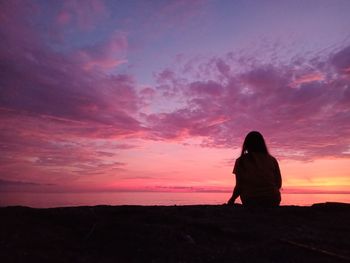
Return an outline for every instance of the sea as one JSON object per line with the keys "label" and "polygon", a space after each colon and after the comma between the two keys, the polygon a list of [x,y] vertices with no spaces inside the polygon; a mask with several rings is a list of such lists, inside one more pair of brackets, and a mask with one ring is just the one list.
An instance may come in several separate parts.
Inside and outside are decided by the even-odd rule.
{"label": "sea", "polygon": [[[110,192],[88,193],[36,193],[22,192],[18,193],[10,192],[0,192],[0,207],[13,206],[26,206],[36,208],[46,208],[59,207],[82,206],[109,205],[148,205],[146,206],[163,205],[169,206],[176,205],[220,205],[226,203],[232,193],[226,193],[180,192]],[[288,205],[309,206],[316,203],[335,202],[350,203],[350,194],[309,194],[282,193],[282,200],[281,205]],[[239,198],[236,203],[240,203]]]}

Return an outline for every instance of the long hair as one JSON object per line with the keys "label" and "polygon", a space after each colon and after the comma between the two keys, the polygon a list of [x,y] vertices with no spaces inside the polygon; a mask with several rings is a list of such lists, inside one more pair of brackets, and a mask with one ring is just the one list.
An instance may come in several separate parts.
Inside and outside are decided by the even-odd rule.
{"label": "long hair", "polygon": [[269,154],[265,141],[261,133],[260,133],[256,131],[250,131],[245,138],[242,148],[241,156],[254,152]]}

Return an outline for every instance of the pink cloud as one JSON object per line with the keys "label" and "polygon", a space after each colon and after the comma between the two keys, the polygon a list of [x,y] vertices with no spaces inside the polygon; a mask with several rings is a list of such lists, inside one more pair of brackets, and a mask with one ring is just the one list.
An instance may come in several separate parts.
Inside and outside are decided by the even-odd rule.
{"label": "pink cloud", "polygon": [[149,98],[151,98],[155,95],[156,91],[150,87],[145,87],[147,88],[143,88],[140,92],[140,94]]}
{"label": "pink cloud", "polygon": [[293,83],[291,83],[291,86],[294,87],[298,86],[305,83],[308,83],[316,81],[320,81],[324,80],[324,76],[318,72],[313,72],[315,73],[311,73],[300,76],[295,79]]}
{"label": "pink cloud", "polygon": [[[127,167],[127,163],[120,161],[119,152],[134,148],[135,146],[119,142],[121,137],[115,134],[119,131],[107,130],[112,128],[104,125],[91,127],[91,123],[86,125],[82,124],[73,125],[63,121],[57,122],[53,122],[45,118],[39,118],[36,116],[26,116],[15,114],[1,115],[2,123],[0,150],[1,155],[0,160],[0,170],[1,178],[22,181],[30,181],[36,183],[63,185],[67,182],[82,181],[95,176],[115,176],[123,172]],[[100,134],[99,131],[104,131],[104,134]]]}
{"label": "pink cloud", "polygon": [[[242,72],[236,73],[224,70],[225,74],[229,74],[225,80],[215,73],[211,63],[205,62],[197,65],[198,71],[205,72],[207,65],[211,70],[211,77],[208,81],[179,79],[175,72],[165,78],[167,82],[162,88],[165,95],[167,89],[181,101],[186,101],[185,105],[174,111],[165,113],[155,113],[148,116],[147,123],[152,128],[154,135],[167,140],[176,140],[193,137],[201,137],[203,141],[203,146],[212,147],[239,148],[246,133],[251,130],[260,130],[268,139],[269,143],[279,157],[297,159],[311,159],[328,156],[341,157],[348,157],[348,148],[350,144],[349,123],[349,105],[350,101],[349,80],[333,73],[333,64],[341,75],[347,67],[348,47],[333,55],[324,58],[325,63],[319,63],[319,59],[312,59],[297,67],[293,64],[263,64],[255,63]],[[226,60],[227,70],[230,66],[230,62]],[[220,74],[223,69],[216,68]],[[299,83],[292,87],[290,83]],[[309,70],[311,64],[314,70]],[[197,74],[189,79],[196,78]],[[193,72],[197,71],[195,67]]]}
{"label": "pink cloud", "polygon": [[[83,63],[76,56],[54,52],[47,46],[40,41],[41,35],[28,24],[24,22],[25,17],[10,16],[6,15],[9,25],[0,29],[3,39],[0,44],[1,70],[1,77],[2,95],[0,99],[0,107],[12,111],[40,116],[48,116],[52,119],[59,118],[67,120],[98,123],[130,131],[140,130],[140,123],[132,116],[138,107],[140,99],[135,89],[136,85],[132,77],[127,75],[107,75],[94,71],[87,72],[83,68],[84,63],[88,63],[96,65],[102,65],[118,56],[126,47],[127,43],[124,36],[114,35],[107,41],[85,51],[87,58]],[[117,63],[119,58],[116,58]]]}
{"label": "pink cloud", "polygon": [[172,80],[174,77],[174,72],[169,69],[165,69],[159,73],[156,77],[157,77],[158,82],[165,82],[169,80]]}
{"label": "pink cloud", "polygon": [[[66,181],[72,182],[80,178],[118,174],[128,166],[116,156],[118,152],[134,147],[119,141],[125,138],[139,136],[146,130],[135,117],[143,100],[138,94],[134,77],[124,74],[105,74],[103,65],[120,60],[127,47],[126,36],[117,32],[105,41],[85,49],[86,60],[82,61],[70,52],[56,52],[43,42],[44,37],[43,32],[35,28],[35,24],[27,22],[36,9],[32,4],[25,5],[1,1],[0,15],[3,25],[0,29],[1,40],[0,45],[0,81],[1,91],[0,102],[1,136],[0,151],[0,173],[2,179],[7,179],[37,183],[61,184]],[[84,63],[92,63],[94,68],[102,66],[102,70],[84,70]]]}
{"label": "pink cloud", "polygon": [[72,17],[71,13],[61,10],[63,11],[59,12],[56,18],[56,22],[60,25],[64,26],[70,23],[70,22],[72,18]]}
{"label": "pink cloud", "polygon": [[348,75],[350,75],[350,67],[345,69],[344,68],[344,73]]}
{"label": "pink cloud", "polygon": [[221,85],[218,83],[214,81],[209,81],[203,82],[197,81],[199,82],[193,82],[189,85],[188,90],[189,94],[194,94],[200,97],[203,96],[218,96],[222,95],[223,90]]}
{"label": "pink cloud", "polygon": [[115,69],[118,65],[128,62],[125,58],[128,45],[127,38],[125,34],[119,32],[115,32],[108,40],[101,43],[98,43],[93,46],[79,50],[77,54],[77,59],[82,62],[82,67],[86,70],[107,70]]}

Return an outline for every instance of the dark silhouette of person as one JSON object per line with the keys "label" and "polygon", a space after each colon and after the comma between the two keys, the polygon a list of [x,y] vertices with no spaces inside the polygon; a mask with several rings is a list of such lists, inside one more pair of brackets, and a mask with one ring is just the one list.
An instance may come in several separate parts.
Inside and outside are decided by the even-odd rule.
{"label": "dark silhouette of person", "polygon": [[279,206],[281,200],[280,189],[282,185],[282,178],[277,160],[271,155],[269,153],[263,137],[258,131],[250,131],[247,135],[244,141],[240,157],[236,160],[233,171],[236,178],[236,184],[234,188],[232,196],[228,201],[228,205],[232,205],[239,196],[243,205],[250,207],[272,207]]}

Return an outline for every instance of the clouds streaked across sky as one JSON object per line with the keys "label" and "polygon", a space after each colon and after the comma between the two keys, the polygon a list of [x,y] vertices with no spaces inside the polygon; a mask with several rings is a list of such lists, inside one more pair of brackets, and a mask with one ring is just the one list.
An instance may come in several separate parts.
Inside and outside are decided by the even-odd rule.
{"label": "clouds streaked across sky", "polygon": [[[337,187],[342,190],[350,188],[350,29],[350,3],[346,1],[204,1],[104,1],[100,0],[78,1],[26,1],[16,0],[0,2],[0,181],[12,187],[17,181],[23,191],[26,185],[56,186],[58,190],[159,190],[198,189],[208,191],[230,188],[232,184],[231,167],[247,132],[257,129],[264,134],[272,153],[281,161],[286,187]],[[334,163],[334,169],[325,169],[325,163]]]}

